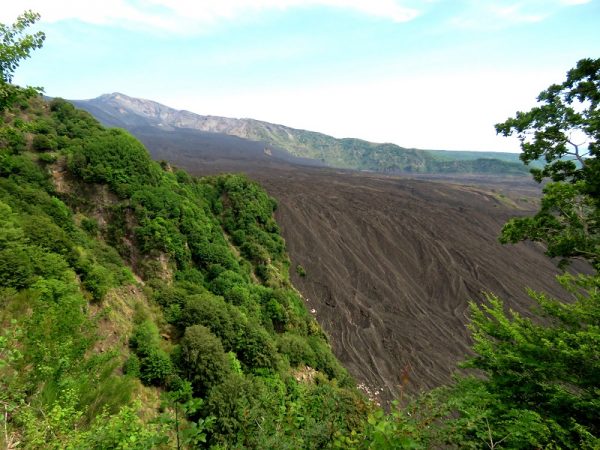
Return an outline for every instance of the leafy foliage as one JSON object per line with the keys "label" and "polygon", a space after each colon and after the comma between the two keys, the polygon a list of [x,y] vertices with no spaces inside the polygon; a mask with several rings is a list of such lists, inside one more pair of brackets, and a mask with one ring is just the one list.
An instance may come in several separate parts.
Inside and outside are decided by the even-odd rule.
{"label": "leafy foliage", "polygon": [[533,217],[511,219],[504,228],[502,234],[502,242],[516,242],[527,239],[546,243],[549,257],[559,256],[565,262],[570,258],[582,258],[593,264],[597,271],[600,266],[600,164],[598,158],[600,151],[600,59],[583,59],[577,63],[576,67],[568,72],[565,82],[552,85],[537,97],[541,104],[527,112],[518,112],[515,117],[496,125],[496,130],[506,136],[514,134],[520,139],[522,151],[521,158],[525,163],[544,158],[546,164],[542,167],[530,170],[538,183],[547,178],[553,181],[545,186],[541,210]]}
{"label": "leafy foliage", "polygon": [[[540,211],[534,216],[511,219],[502,230],[501,241],[514,242],[529,239],[546,243],[548,255],[566,260],[575,256],[591,263],[596,273],[589,275],[566,274],[559,277],[559,282],[572,297],[572,303],[555,300],[542,293],[530,291],[529,295],[539,308],[529,318],[505,309],[502,301],[490,293],[483,304],[471,303],[472,355],[462,366],[475,370],[474,374],[458,376],[455,384],[435,390],[417,399],[407,407],[395,409],[389,416],[379,412],[371,414],[365,426],[350,433],[337,435],[335,444],[342,448],[579,448],[591,449],[600,447],[600,430],[597,419],[600,415],[600,298],[598,214],[598,110],[600,86],[600,60],[581,60],[567,75],[567,80],[544,91],[539,98],[543,105],[497,125],[497,130],[506,135],[517,133],[522,143],[524,163],[545,158],[545,166],[531,170],[538,182],[548,177],[553,181],[545,185]],[[572,138],[578,132],[586,136],[586,154]],[[564,159],[573,156],[577,163]]]}
{"label": "leafy foliage", "polygon": [[40,15],[31,11],[26,11],[18,17],[12,25],[7,25],[0,23],[0,112],[19,101],[23,101],[37,94],[37,89],[33,88],[19,89],[10,84],[14,73],[18,66],[20,61],[29,57],[32,50],[39,48],[43,45],[45,34],[39,31],[32,34],[26,34],[26,30],[39,19]]}
{"label": "leafy foliage", "polygon": [[107,183],[118,195],[124,196],[130,193],[134,189],[149,184],[155,184],[160,177],[158,169],[155,165],[149,164],[150,160],[148,153],[139,141],[123,130],[117,129],[111,129],[96,133],[93,140],[87,139],[69,149],[71,153],[70,168],[73,172],[87,182]]}
{"label": "leafy foliage", "polygon": [[229,360],[225,353],[222,345],[219,339],[211,333],[209,329],[201,325],[194,325],[187,328],[180,344],[180,353],[178,356],[178,364],[185,378],[191,382],[195,392],[198,396],[202,396],[208,392],[213,386],[218,385],[221,380],[227,375],[230,370]]}
{"label": "leafy foliage", "polygon": [[[326,408],[314,399],[317,391],[327,385],[330,395],[364,404],[312,318],[288,282],[289,261],[273,215],[276,204],[257,184],[238,174],[198,179],[170,167],[153,162],[141,144],[125,131],[104,129],[89,115],[60,99],[31,98],[14,103],[0,115],[0,320],[5,330],[0,340],[0,404],[5,408],[3,444],[10,445],[18,439],[25,448],[172,448],[176,436],[184,446],[232,446],[246,444],[260,447],[315,448],[332,441],[331,423],[339,428],[359,422],[364,410]],[[312,364],[319,374],[319,387],[303,386],[296,381],[287,353],[293,353],[294,365]],[[170,400],[162,412],[151,398],[166,394]],[[240,397],[233,399],[227,389],[240,385]],[[281,334],[297,346],[278,345]],[[144,398],[143,408],[135,399]]]}

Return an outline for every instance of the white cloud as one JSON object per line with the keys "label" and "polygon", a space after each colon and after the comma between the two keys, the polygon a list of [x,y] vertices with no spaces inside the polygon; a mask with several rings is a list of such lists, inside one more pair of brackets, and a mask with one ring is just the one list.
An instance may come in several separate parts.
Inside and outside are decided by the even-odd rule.
{"label": "white cloud", "polygon": [[495,18],[511,22],[538,22],[547,17],[548,11],[537,10],[534,8],[530,11],[522,2],[510,5],[491,5],[489,10]]}
{"label": "white cloud", "polygon": [[588,3],[592,0],[515,0],[511,1],[499,0],[467,0],[464,9],[456,16],[450,19],[451,25],[459,28],[479,30],[496,30],[519,24],[539,22],[559,12],[564,8]]}
{"label": "white cloud", "polygon": [[[412,20],[436,3],[450,0],[200,0],[105,0],[98,2],[75,0],[22,0],[18,2],[2,0],[5,4],[0,9],[0,22],[10,22],[26,8],[41,13],[43,21],[48,22],[75,19],[88,23],[113,25],[131,28],[144,28],[179,33],[200,33],[217,24],[237,19],[243,19],[266,11],[321,7],[352,11],[400,23]],[[540,21],[564,8],[590,3],[590,0],[462,0],[462,12],[450,20],[452,25],[463,28],[480,29],[498,29],[517,23],[528,23]]]}
{"label": "white cloud", "polygon": [[322,6],[339,9],[351,10],[368,15],[398,22],[410,21],[419,15],[417,9],[405,6],[397,0],[204,0],[200,1],[188,0],[106,0],[100,2],[87,2],[79,0],[25,0],[2,6],[0,13],[0,22],[10,22],[25,9],[31,9],[40,13],[43,21],[50,22],[73,19],[95,24],[108,24],[127,27],[151,27],[161,30],[184,33],[199,32],[217,23],[239,18],[269,10],[281,10]]}
{"label": "white cloud", "polygon": [[560,4],[561,3],[568,6],[586,4],[591,2],[591,0],[561,0]]}

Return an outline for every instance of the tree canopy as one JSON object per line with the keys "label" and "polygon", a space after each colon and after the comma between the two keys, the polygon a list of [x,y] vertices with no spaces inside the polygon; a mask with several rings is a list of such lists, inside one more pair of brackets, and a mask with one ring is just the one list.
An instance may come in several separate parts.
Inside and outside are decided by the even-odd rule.
{"label": "tree canopy", "polygon": [[496,125],[497,132],[505,136],[516,135],[521,142],[521,158],[526,164],[538,159],[547,162],[542,169],[531,169],[534,179],[539,182],[550,180],[545,186],[540,210],[535,216],[512,219],[502,229],[501,242],[516,242],[527,239],[546,243],[548,256],[562,258],[563,264],[572,258],[581,258],[588,261],[598,270],[600,266],[600,162],[597,158],[600,154],[600,59],[582,59],[568,73],[564,82],[552,85],[538,96],[539,105],[526,112],[517,112],[514,117]]}
{"label": "tree canopy", "polygon": [[537,99],[541,104],[526,112],[517,112],[514,117],[496,125],[497,132],[505,136],[516,135],[521,143],[522,153],[520,157],[523,162],[527,163],[544,158],[546,165],[541,169],[532,169],[532,173],[537,182],[549,177],[552,181],[566,181],[574,183],[580,180],[586,180],[588,192],[598,197],[600,182],[599,176],[600,170],[596,159],[600,151],[600,112],[598,108],[600,101],[600,59],[582,59],[577,63],[576,67],[568,71],[565,82],[554,84],[540,93]]}

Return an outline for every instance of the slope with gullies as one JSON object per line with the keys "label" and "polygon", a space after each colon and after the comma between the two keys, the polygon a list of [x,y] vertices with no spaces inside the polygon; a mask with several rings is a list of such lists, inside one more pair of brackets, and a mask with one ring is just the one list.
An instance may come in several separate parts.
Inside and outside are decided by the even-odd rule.
{"label": "slope with gullies", "polygon": [[196,178],[169,165],[154,163],[140,142],[123,130],[104,128],[88,114],[61,100],[23,99],[0,116],[0,342],[0,397],[5,427],[0,440],[6,448],[162,448],[212,446],[223,448],[321,448],[331,443],[337,433],[359,428],[370,406],[331,351],[329,341],[288,279],[289,260],[273,214],[277,204],[254,182],[238,174]]}
{"label": "slope with gullies", "polygon": [[[260,183],[278,202],[276,216],[293,262],[292,278],[319,322],[329,335],[336,355],[356,379],[378,394],[383,403],[408,393],[412,394],[451,382],[456,365],[470,349],[468,301],[482,301],[484,292],[492,292],[502,297],[510,308],[524,312],[532,304],[525,289],[534,288],[564,299],[565,293],[555,281],[558,270],[539,245],[521,243],[514,246],[501,245],[497,239],[502,226],[510,217],[531,213],[537,206],[541,188],[533,181],[516,177],[449,177],[397,176],[309,167],[255,152],[231,142],[221,145],[195,133],[144,128],[132,131],[145,143],[154,158],[167,160],[197,175],[243,172]],[[303,266],[306,276],[296,275],[296,265]]]}

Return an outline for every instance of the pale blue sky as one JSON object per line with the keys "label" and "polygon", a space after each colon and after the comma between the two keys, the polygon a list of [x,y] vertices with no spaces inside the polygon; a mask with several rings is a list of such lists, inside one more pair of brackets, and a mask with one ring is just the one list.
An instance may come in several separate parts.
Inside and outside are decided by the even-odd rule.
{"label": "pale blue sky", "polygon": [[515,142],[495,135],[493,124],[533,105],[537,94],[553,82],[559,82],[579,58],[600,58],[600,0],[406,0],[149,0],[106,0],[100,3],[66,0],[0,0],[0,22],[10,22],[27,7],[43,14],[39,27],[48,34],[44,47],[22,64],[15,77],[16,83],[44,86],[48,95],[82,100],[115,91],[203,114],[254,118],[342,137],[354,137],[418,148],[519,151]]}

